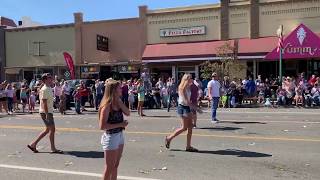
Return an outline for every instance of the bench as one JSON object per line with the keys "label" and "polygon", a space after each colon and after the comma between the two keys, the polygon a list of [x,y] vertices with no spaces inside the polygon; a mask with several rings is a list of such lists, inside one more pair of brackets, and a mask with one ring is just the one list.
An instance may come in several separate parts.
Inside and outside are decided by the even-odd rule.
{"label": "bench", "polygon": [[244,97],[242,101],[243,104],[257,104],[258,98],[259,97]]}

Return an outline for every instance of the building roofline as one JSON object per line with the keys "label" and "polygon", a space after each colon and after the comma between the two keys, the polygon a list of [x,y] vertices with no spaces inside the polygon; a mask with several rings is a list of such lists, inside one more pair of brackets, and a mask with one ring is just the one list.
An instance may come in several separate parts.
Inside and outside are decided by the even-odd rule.
{"label": "building roofline", "polygon": [[48,25],[40,26],[24,27],[14,27],[12,28],[10,27],[6,29],[6,32],[16,32],[20,31],[37,30],[48,29],[59,28],[74,27],[74,23],[69,23],[67,24],[62,24]]}
{"label": "building roofline", "polygon": [[220,8],[221,7],[220,3],[215,3],[217,4],[210,4],[200,5],[196,5],[181,7],[167,8],[159,9],[149,10],[148,9],[147,14],[158,14],[174,12],[190,11],[201,10],[216,8]]}
{"label": "building roofline", "polygon": [[91,24],[104,23],[108,23],[119,22],[128,21],[132,21],[139,20],[139,18],[137,17],[133,18],[129,18],[115,19],[107,20],[91,21],[84,21],[83,24]]}

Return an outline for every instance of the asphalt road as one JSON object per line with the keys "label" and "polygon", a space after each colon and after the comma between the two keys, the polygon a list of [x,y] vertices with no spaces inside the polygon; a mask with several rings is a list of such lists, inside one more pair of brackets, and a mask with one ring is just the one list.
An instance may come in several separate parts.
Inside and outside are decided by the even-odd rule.
{"label": "asphalt road", "polygon": [[[150,110],[145,112],[149,117],[139,118],[134,111],[128,119],[129,125],[126,131],[125,148],[119,171],[119,179],[133,180],[137,179],[190,180],[280,180],[302,179],[320,180],[320,109],[270,109],[260,108],[258,109],[221,109],[218,114],[221,123],[213,125],[209,122],[210,113],[206,112],[199,116],[198,125],[199,129],[195,129],[192,141],[193,146],[199,149],[200,153],[189,153],[185,151],[186,135],[180,136],[173,140],[170,151],[164,148],[164,137],[178,127],[180,122],[174,111],[168,113],[164,110]],[[56,143],[58,148],[64,150],[66,154],[58,155],[48,153],[50,150],[48,138],[39,143],[38,149],[41,153],[35,154],[25,147],[42,129],[43,125],[38,114],[19,114],[11,116],[0,116],[0,180],[21,180],[28,179],[39,180],[74,179],[87,180],[100,179],[104,164],[103,153],[100,144],[101,131],[97,129],[98,123],[96,112],[88,112],[83,115],[76,115],[69,111],[69,115],[54,114],[57,130]]]}

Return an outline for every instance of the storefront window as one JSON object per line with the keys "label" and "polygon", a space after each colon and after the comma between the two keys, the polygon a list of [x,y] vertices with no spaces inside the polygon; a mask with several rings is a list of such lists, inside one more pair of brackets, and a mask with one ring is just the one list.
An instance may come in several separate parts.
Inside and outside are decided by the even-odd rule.
{"label": "storefront window", "polygon": [[81,79],[98,79],[99,77],[99,67],[97,66],[82,66],[80,69],[80,75]]}
{"label": "storefront window", "polygon": [[42,74],[47,73],[53,74],[53,68],[40,67],[35,69],[34,77],[32,78],[37,79],[41,78]]}
{"label": "storefront window", "polygon": [[184,74],[191,74],[194,79],[195,77],[195,67],[193,66],[181,66],[183,67],[178,67],[178,80],[180,80]]}

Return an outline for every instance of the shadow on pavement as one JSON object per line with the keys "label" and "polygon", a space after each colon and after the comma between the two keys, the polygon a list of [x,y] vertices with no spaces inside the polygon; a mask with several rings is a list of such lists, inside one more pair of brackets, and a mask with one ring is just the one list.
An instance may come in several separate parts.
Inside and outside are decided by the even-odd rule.
{"label": "shadow on pavement", "polygon": [[[195,153],[205,154],[209,154],[224,155],[234,156],[241,157],[272,157],[272,155],[270,154],[261,153],[257,152],[246,151],[234,149],[228,149],[224,150],[212,151],[202,150],[198,150],[200,151]],[[170,151],[185,152],[187,151],[175,149],[171,149]]]}
{"label": "shadow on pavement", "polygon": [[243,129],[244,128],[232,127],[222,127],[216,126],[218,127],[207,127],[199,128],[197,129],[205,130],[220,131],[231,131]]}
{"label": "shadow on pavement", "polygon": [[65,156],[66,155],[70,155],[82,158],[104,158],[104,152],[94,151],[64,151]]}
{"label": "shadow on pavement", "polygon": [[169,118],[174,116],[166,116],[152,115],[148,115],[145,117],[149,117],[153,118],[151,117],[156,118]]}
{"label": "shadow on pavement", "polygon": [[239,124],[266,124],[268,123],[261,122],[247,121],[221,121],[219,122],[224,123]]}

